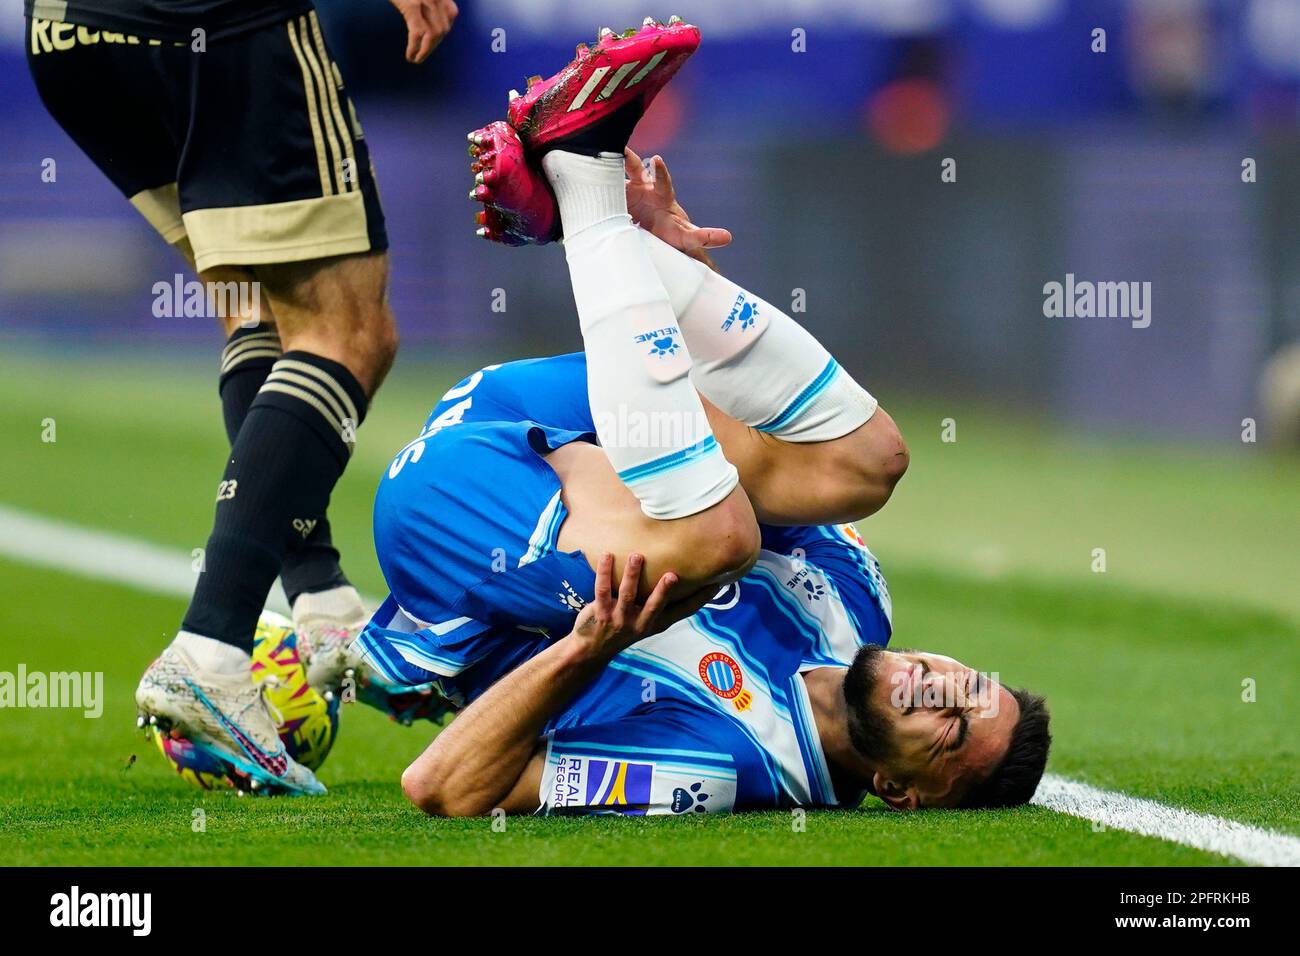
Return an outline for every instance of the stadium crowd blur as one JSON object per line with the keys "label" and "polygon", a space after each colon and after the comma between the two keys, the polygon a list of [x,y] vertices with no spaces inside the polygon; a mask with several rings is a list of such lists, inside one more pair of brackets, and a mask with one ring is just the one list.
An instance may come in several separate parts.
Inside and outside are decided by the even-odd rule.
{"label": "stadium crowd blur", "polygon": [[[601,24],[618,28],[675,12],[703,27],[703,48],[659,100],[632,145],[666,156],[685,206],[700,223],[730,227],[736,243],[716,258],[738,280],[787,308],[802,295],[807,323],[872,386],[985,397],[1034,408],[1082,425],[1236,441],[1241,418],[1258,413],[1260,377],[1270,358],[1300,337],[1300,0],[712,0],[655,7],[644,0],[466,0],[452,36],[424,67],[404,63],[401,20],[384,0],[316,0],[371,144],[393,241],[393,300],[410,362],[428,351],[507,356],[575,349],[580,343],[559,251],[491,248],[474,237],[464,132],[503,114],[506,90],[559,67]],[[215,354],[219,337],[210,321],[154,317],[152,286],[178,272],[176,261],[41,110],[25,70],[20,0],[0,0],[0,341],[82,348],[149,343]],[[1044,285],[1069,275],[1081,280],[1151,282],[1151,323],[1044,315]],[[47,157],[58,163],[55,183],[40,178]],[[940,176],[949,157],[955,183]]]}

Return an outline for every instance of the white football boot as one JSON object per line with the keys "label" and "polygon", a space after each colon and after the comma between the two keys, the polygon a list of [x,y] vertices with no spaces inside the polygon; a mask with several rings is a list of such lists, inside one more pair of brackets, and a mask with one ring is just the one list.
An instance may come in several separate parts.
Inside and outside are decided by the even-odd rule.
{"label": "white football boot", "polygon": [[350,584],[324,591],[299,595],[293,604],[292,615],[300,650],[306,663],[307,681],[328,700],[332,699],[348,678],[355,681],[354,686],[364,684],[368,675],[360,654],[351,646],[368,622],[370,616],[357,590]]}
{"label": "white football boot", "polygon": [[190,653],[172,643],[147,667],[136,690],[139,726],[156,725],[163,733],[175,732],[228,766],[233,782],[246,778],[249,790],[310,795],[324,794],[326,790],[311,771],[290,758],[277,732],[277,722],[264,696],[264,685],[254,683],[248,671],[217,672],[201,670]]}

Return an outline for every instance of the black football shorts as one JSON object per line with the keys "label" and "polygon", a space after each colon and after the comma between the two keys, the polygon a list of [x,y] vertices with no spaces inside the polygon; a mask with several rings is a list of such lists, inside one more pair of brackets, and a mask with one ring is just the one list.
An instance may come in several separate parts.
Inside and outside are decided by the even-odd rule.
{"label": "black football shorts", "polygon": [[367,146],[337,66],[330,55],[314,10],[277,24],[204,44],[157,40],[31,17],[28,23],[28,61],[38,92],[51,115],[157,231],[203,270],[220,265],[250,265],[299,261],[388,248],[384,221]]}

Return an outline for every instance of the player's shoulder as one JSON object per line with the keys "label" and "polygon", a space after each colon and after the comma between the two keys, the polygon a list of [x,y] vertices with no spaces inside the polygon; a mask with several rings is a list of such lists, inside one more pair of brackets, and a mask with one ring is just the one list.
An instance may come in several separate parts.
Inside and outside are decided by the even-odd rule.
{"label": "player's shoulder", "polygon": [[828,627],[843,615],[848,617],[862,642],[886,643],[892,626],[892,601],[886,579],[878,560],[853,524],[828,524],[812,526],[763,527],[762,552],[754,573],[765,575],[777,584],[784,595]]}
{"label": "player's shoulder", "polygon": [[822,553],[838,551],[851,552],[875,558],[862,535],[853,523],[832,523],[834,524],[781,526],[762,524],[760,528],[763,547],[774,551],[792,554],[812,548]]}
{"label": "player's shoulder", "polygon": [[805,571],[811,566],[823,568],[842,578],[858,575],[883,589],[885,585],[879,561],[855,526],[851,523],[781,527],[761,525],[762,549],[766,554],[798,571]]}

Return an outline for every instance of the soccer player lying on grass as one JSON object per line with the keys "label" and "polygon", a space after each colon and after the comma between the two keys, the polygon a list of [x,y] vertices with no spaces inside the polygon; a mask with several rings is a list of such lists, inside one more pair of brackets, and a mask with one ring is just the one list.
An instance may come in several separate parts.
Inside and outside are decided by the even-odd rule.
{"label": "soccer player lying on grass", "polygon": [[[557,203],[585,353],[487,367],[446,392],[417,437],[396,454],[377,491],[374,532],[378,557],[392,593],[358,641],[367,662],[389,681],[417,684],[432,680],[463,710],[402,776],[404,791],[423,810],[437,815],[549,812],[693,813],[803,806],[854,806],[870,791],[895,808],[1013,805],[1029,800],[1043,771],[1049,740],[1042,698],[1005,688],[945,656],[886,649],[892,605],[878,563],[849,524],[883,506],[907,466],[907,451],[892,420],[812,336],[781,311],[679,251],[724,233],[694,229],[674,199],[664,168],[658,190],[644,181],[636,157],[623,158],[628,136],[647,103],[699,43],[695,27],[648,23],[623,38],[607,32],[561,74],[511,101],[510,121],[470,134],[493,225],[524,226],[512,239],[550,239],[547,203]],[[628,194],[641,220],[672,242],[632,224]],[[583,95],[599,88],[601,98],[588,110]]]}

